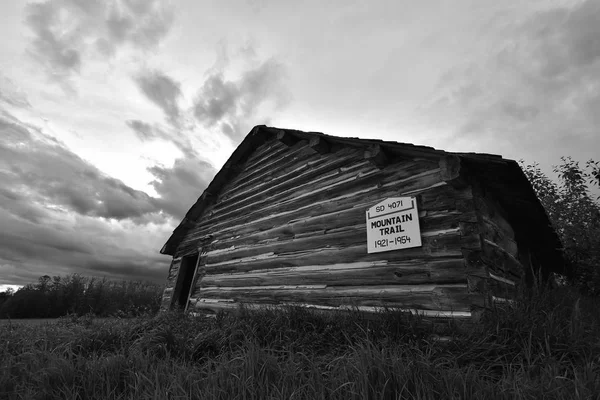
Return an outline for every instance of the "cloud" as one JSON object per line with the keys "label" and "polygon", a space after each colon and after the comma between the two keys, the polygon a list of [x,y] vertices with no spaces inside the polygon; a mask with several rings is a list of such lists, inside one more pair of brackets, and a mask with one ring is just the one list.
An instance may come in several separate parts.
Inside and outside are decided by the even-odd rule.
{"label": "cloud", "polygon": [[[132,189],[120,181],[106,175],[90,164],[73,153],[58,141],[11,120],[0,118],[0,174],[3,184],[2,197],[12,200],[11,204],[23,212],[27,210],[27,203],[34,202],[50,207],[55,207],[82,215],[120,220],[142,216],[160,211],[153,199],[145,193]],[[34,213],[31,218],[36,218]]]}
{"label": "cloud", "polygon": [[168,168],[160,166],[154,166],[148,169],[157,179],[150,183],[161,197],[157,201],[161,208],[174,217],[179,220],[183,219],[186,213],[199,197],[215,175],[216,170],[207,162],[195,157],[177,159],[172,167]]}
{"label": "cloud", "polygon": [[26,4],[26,23],[33,33],[29,50],[34,59],[44,66],[51,79],[61,83],[67,81],[71,76],[80,72],[85,60],[95,56],[112,57],[122,46],[128,46],[134,49],[147,50],[154,48],[168,33],[173,23],[174,15],[172,5],[161,0],[49,0]]}
{"label": "cloud", "polygon": [[221,73],[219,73],[209,77],[205,82],[202,88],[201,93],[194,107],[194,113],[197,118],[208,126],[213,126],[228,114],[234,114],[237,112],[239,91],[237,85],[233,82],[225,82]]}
{"label": "cloud", "polygon": [[567,8],[552,8],[532,15],[522,22],[516,22],[504,29],[502,37],[488,46],[491,50],[486,57],[469,61],[450,70],[440,80],[434,100],[422,110],[426,118],[460,126],[448,140],[456,148],[457,144],[467,146],[477,137],[501,154],[525,152],[530,148],[547,148],[545,161],[556,162],[567,152],[582,152],[581,157],[590,157],[591,149],[600,147],[600,136],[597,129],[600,123],[600,115],[597,111],[600,104],[600,40],[600,3],[588,0]]}
{"label": "cloud", "polygon": [[168,135],[160,129],[155,127],[148,123],[144,122],[140,120],[127,120],[126,125],[131,128],[139,139],[143,141],[150,141],[159,138],[164,138]]}
{"label": "cloud", "polygon": [[178,102],[182,95],[180,84],[164,73],[157,70],[143,72],[135,78],[135,81],[141,91],[151,102],[161,108],[170,123],[174,125],[178,125],[178,121],[180,117],[180,111]]}
{"label": "cloud", "polygon": [[20,108],[32,108],[25,93],[17,87],[17,85],[10,79],[5,76],[0,72],[0,102],[3,102],[8,105]]}
{"label": "cloud", "polygon": [[190,138],[193,133],[193,128],[187,128],[179,124],[168,126],[163,126],[160,124],[152,124],[139,120],[127,120],[125,123],[135,134],[142,142],[148,142],[156,140],[160,140],[172,143],[180,150],[185,158],[198,158],[199,156],[192,144]]}
{"label": "cloud", "polygon": [[[105,276],[116,279],[150,279],[161,283],[167,274],[168,260],[159,254],[160,249],[171,233],[177,222],[169,213],[179,209],[180,200],[173,194],[173,200],[149,197],[146,193],[132,189],[118,180],[108,176],[72,152],[56,139],[46,135],[35,127],[24,123],[0,108],[0,227],[0,284],[24,284],[34,281],[43,274],[60,275],[76,272],[87,276]],[[160,173],[165,183],[157,182],[157,187],[164,191],[173,186],[169,168],[164,168]],[[177,166],[173,175],[182,178]]]}
{"label": "cloud", "polygon": [[196,119],[207,128],[218,127],[220,131],[235,142],[247,133],[240,128],[248,128],[257,124],[247,123],[256,117],[261,106],[268,102],[272,103],[277,108],[282,108],[289,102],[290,96],[285,84],[286,76],[286,69],[282,64],[271,58],[244,72],[238,80],[227,80],[222,70],[213,71],[205,81],[198,93],[193,105],[193,113]]}
{"label": "cloud", "polygon": [[68,220],[62,219],[58,215],[42,224],[26,223],[0,210],[0,222],[3,228],[0,234],[0,284],[25,284],[36,280],[40,275],[64,275],[76,272],[88,276],[106,276],[113,279],[128,279],[151,280],[162,284],[167,272],[168,260],[161,256],[158,251],[173,227],[166,225],[158,229],[150,225],[151,230],[135,225],[130,225],[126,223],[115,225],[103,220],[80,216]]}
{"label": "cloud", "polygon": [[156,179],[149,183],[161,197],[155,200],[155,204],[166,213],[172,216],[177,220],[183,219],[185,214],[203,192],[217,172],[211,164],[203,160],[193,148],[187,136],[180,135],[171,128],[162,128],[156,124],[152,125],[139,120],[130,120],[126,123],[142,141],[163,140],[172,143],[182,151],[183,157],[175,160],[173,166],[169,167],[161,165],[155,165],[147,169]]}

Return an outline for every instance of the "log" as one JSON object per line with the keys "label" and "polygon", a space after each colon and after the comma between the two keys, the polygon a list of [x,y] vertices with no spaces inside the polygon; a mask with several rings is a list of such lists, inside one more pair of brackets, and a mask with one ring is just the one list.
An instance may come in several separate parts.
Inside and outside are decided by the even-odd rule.
{"label": "log", "polygon": [[482,248],[483,252],[483,259],[489,267],[502,272],[498,275],[508,279],[512,279],[511,277],[517,277],[518,282],[524,274],[524,269],[520,261],[497,244],[486,239],[484,239]]}
{"label": "log", "polygon": [[385,153],[384,149],[380,145],[376,144],[368,147],[364,152],[364,158],[367,160],[379,169],[385,168],[390,162],[389,158]]}
{"label": "log", "polygon": [[510,286],[516,287],[516,284],[514,280],[512,280],[495,275],[491,273],[489,273],[489,277],[499,282],[506,284]]}
{"label": "log", "polygon": [[[301,220],[293,223],[262,231],[253,231],[244,226],[244,230],[231,232],[227,238],[219,240],[208,255],[211,257],[220,253],[226,253],[229,259],[245,257],[254,253],[273,251],[307,250],[312,248],[319,247],[325,242],[339,246],[344,244],[358,244],[366,241],[366,224],[364,211],[357,209],[351,209],[352,212],[330,214],[323,216]],[[444,213],[438,212],[420,218],[419,222],[422,236],[436,236],[447,233],[458,232],[460,220],[463,216],[457,213]],[[473,234],[467,235],[461,232],[465,239],[472,238]],[[224,259],[211,259],[211,262],[220,262]],[[469,245],[465,242],[462,247]]]}
{"label": "log", "polygon": [[219,203],[230,204],[234,198],[241,196],[245,196],[259,192],[257,187],[266,183],[270,186],[287,181],[291,178],[297,177],[300,173],[304,174],[298,178],[309,182],[311,177],[319,177],[327,172],[342,171],[348,170],[343,166],[348,166],[353,169],[359,168],[364,165],[367,170],[369,164],[358,160],[355,153],[345,152],[334,157],[322,157],[311,153],[304,157],[288,159],[286,163],[274,166],[270,169],[249,179],[245,179],[237,183],[233,186],[222,192]]}
{"label": "log", "polygon": [[517,287],[494,279],[490,279],[486,281],[487,287],[487,293],[491,296],[496,296],[505,298],[509,298],[513,299],[517,297],[518,291]]}
{"label": "log", "polygon": [[[209,301],[204,301],[209,299],[199,299],[194,303],[196,310],[204,310],[213,312],[226,311],[233,312],[242,307],[252,310],[269,309],[274,309],[292,306],[325,311],[359,311],[371,313],[380,313],[386,311],[385,307],[352,306],[344,305],[338,307],[326,306],[314,304],[292,303],[284,305],[278,305],[254,303],[236,303],[232,301],[215,302]],[[434,310],[429,310],[414,308],[412,309],[408,308],[400,309],[398,310],[413,314],[433,318],[450,318],[463,319],[471,317],[471,311]]]}
{"label": "log", "polygon": [[[220,203],[214,210],[214,214],[219,214],[221,217],[255,205],[266,201],[273,202],[292,198],[294,193],[300,193],[321,188],[325,188],[334,186],[349,179],[353,179],[359,174],[372,174],[376,173],[357,166],[353,169],[344,172],[337,170],[326,172],[332,165],[327,165],[323,168],[311,169],[307,167],[304,173],[299,173],[296,171],[290,176],[278,183],[274,182],[267,182],[257,186],[250,192],[244,192]],[[340,166],[344,163],[342,159]]]}
{"label": "log", "polygon": [[175,278],[176,278],[180,265],[182,258],[180,257],[176,257],[178,258],[173,258],[169,268],[169,271],[167,279],[167,285],[173,283]]}
{"label": "log", "polygon": [[[241,216],[235,219],[212,225],[202,221],[182,239],[178,253],[188,248],[194,247],[198,238],[209,233],[215,234],[215,238],[230,237],[237,231],[241,233],[253,232],[270,229],[295,219],[316,217],[322,214],[333,213],[351,208],[355,206],[359,206],[367,208],[384,198],[392,196],[400,196],[405,194],[392,187],[384,189],[368,188],[360,190],[351,195],[343,195],[323,201],[310,202],[302,207],[291,208],[289,211],[258,217]],[[418,197],[421,211],[434,212],[454,209],[457,201],[454,199],[472,196],[469,190],[458,191],[446,185],[430,188],[424,187]],[[356,202],[359,197],[361,203]]]}
{"label": "log", "polygon": [[[361,176],[357,175],[333,186],[325,186],[309,191],[302,191],[296,194],[292,190],[284,197],[272,197],[268,204],[251,204],[236,212],[232,211],[226,215],[217,215],[204,219],[189,234],[195,241],[197,237],[210,233],[214,234],[226,225],[231,226],[246,224],[254,220],[269,219],[279,215],[288,215],[305,209],[328,204],[341,200],[346,204],[356,204],[356,197],[360,196],[361,200],[380,200],[385,193],[394,194],[398,196],[405,195],[405,190],[423,190],[439,182],[439,174],[435,173],[414,181],[403,181],[404,188],[396,186],[395,189],[378,191],[378,184],[373,185],[373,177],[369,174]],[[243,210],[253,210],[252,212],[243,214]]]}
{"label": "log", "polygon": [[235,209],[230,210],[210,216],[202,221],[204,225],[214,225],[223,221],[235,220],[242,217],[247,220],[256,215],[267,215],[273,211],[279,209],[285,211],[309,205],[316,201],[327,202],[331,196],[336,196],[373,182],[373,176],[377,172],[368,170],[365,174],[359,171],[340,176],[331,184],[326,183],[315,185],[307,184],[295,189],[290,189],[276,195],[270,196],[268,202],[260,201],[251,203]]}
{"label": "log", "polygon": [[366,250],[366,243],[346,247],[328,246],[302,251],[281,252],[277,254],[273,252],[256,255],[251,257],[215,263],[209,257],[207,265],[207,274],[237,272],[245,272],[257,270],[308,265],[321,265],[365,261],[377,261],[383,259],[394,261],[404,261],[413,259],[447,257],[458,257],[462,256],[460,235],[454,234],[434,237],[426,237],[422,239],[423,246],[396,251],[368,254]]}
{"label": "log", "polygon": [[325,140],[321,137],[316,136],[316,137],[311,138],[309,142],[309,147],[313,149],[316,152],[322,155],[330,152],[330,147],[326,140]]}
{"label": "log", "polygon": [[499,206],[491,202],[489,199],[476,195],[474,199],[476,209],[480,212],[481,216],[491,224],[494,224],[499,232],[504,232],[506,236],[510,238],[514,238],[514,230],[510,224],[503,215],[503,211],[499,207]]}
{"label": "log", "polygon": [[[186,235],[181,242],[182,247],[193,245],[199,237],[208,233],[222,234],[224,229],[233,233],[244,224],[256,223],[271,227],[275,226],[275,220],[282,220],[291,219],[295,216],[302,215],[310,216],[327,212],[330,204],[336,207],[336,201],[341,200],[341,204],[352,204],[352,197],[359,196],[370,197],[377,200],[382,196],[372,193],[377,186],[362,189],[343,195],[335,195],[343,188],[324,190],[312,196],[305,195],[293,200],[276,204],[272,204],[258,211],[233,216],[229,219],[221,220],[215,219],[200,223],[197,227]],[[368,183],[370,177],[366,176],[347,181],[342,184],[346,190]],[[269,213],[265,213],[266,209],[271,209]]]}
{"label": "log", "polygon": [[[406,163],[392,166],[382,176],[382,186],[392,181],[392,184],[396,184],[402,183],[401,179],[406,179],[411,180],[418,179],[421,173],[426,172],[431,170],[424,170],[422,165],[414,163]],[[353,153],[348,153],[343,157],[338,157],[325,163],[334,170],[338,168],[342,172],[354,169],[358,166],[362,165],[365,166],[365,170],[370,169],[366,166],[371,165],[367,162],[362,162],[347,158],[353,156]],[[225,193],[220,196],[220,203],[224,198],[227,199],[232,195],[230,193]],[[322,174],[327,168],[323,167],[320,167],[319,174]],[[308,162],[309,164],[315,162],[324,160],[322,158],[318,158],[317,160]],[[303,163],[295,164],[291,167],[296,168]],[[247,184],[255,191],[255,185]],[[241,185],[237,185],[237,189],[238,191]],[[248,194],[245,190],[243,194],[248,195]],[[346,165],[349,164],[346,168],[342,165]]]}
{"label": "log", "polygon": [[336,307],[344,305],[402,307],[419,308],[432,310],[449,309],[464,311],[469,310],[472,304],[479,303],[484,304],[479,300],[480,296],[467,294],[467,284],[449,284],[445,285],[395,285],[371,287],[367,286],[356,287],[352,286],[324,287],[299,287],[295,286],[267,287],[256,286],[246,287],[202,287],[197,294],[202,298],[223,298],[232,299],[236,302],[247,303],[263,303],[274,304],[297,303],[309,303]]}
{"label": "log", "polygon": [[265,157],[260,163],[244,165],[244,171],[232,179],[231,182],[236,186],[241,183],[251,180],[258,175],[262,175],[266,172],[273,171],[277,171],[281,165],[289,165],[298,161],[298,159],[309,158],[315,159],[314,153],[307,145],[306,141],[297,142],[292,148],[285,147]]}
{"label": "log", "polygon": [[392,284],[461,283],[467,282],[463,258],[447,258],[438,260],[420,259],[401,262],[392,262],[384,260],[324,265],[314,265],[295,267],[289,267],[252,271],[240,273],[231,273],[206,275],[200,283],[201,287],[212,286],[228,286],[233,287],[242,286],[281,285],[303,285],[324,284],[330,286],[367,286]]}
{"label": "log", "polygon": [[516,241],[509,236],[513,232],[507,232],[503,230],[499,229],[499,227],[484,217],[481,224],[481,234],[483,239],[494,243],[508,253],[515,257],[518,255],[518,249]]}
{"label": "log", "polygon": [[[297,146],[292,150],[288,147],[282,144],[281,142],[277,141],[273,142],[274,146],[270,152],[250,160],[250,157],[243,165],[246,174],[252,171],[259,169],[263,169],[264,166],[271,164],[275,160],[288,156],[292,156],[299,152],[303,151],[301,144]],[[236,177],[237,180],[242,177]]]}
{"label": "log", "polygon": [[444,181],[450,185],[456,188],[465,188],[469,186],[469,185],[466,179],[463,175],[461,167],[461,160],[459,156],[453,155],[448,155],[441,158],[439,162],[441,176]]}
{"label": "log", "polygon": [[289,147],[293,146],[295,143],[299,141],[299,139],[293,135],[285,131],[279,131],[276,136],[277,140]]}
{"label": "log", "polygon": [[261,145],[254,151],[249,155],[245,163],[247,165],[252,165],[266,156],[270,155],[273,152],[280,149],[287,151],[287,147],[280,142],[272,139],[267,141]]}
{"label": "log", "polygon": [[[358,162],[351,158],[349,153],[348,157],[339,157],[317,166],[311,163],[323,160],[321,159],[309,162],[309,167],[307,171],[299,176],[295,176],[295,181],[290,183],[290,178],[289,173],[278,176],[277,181],[268,182],[266,185],[256,187],[256,184],[250,186],[251,191],[246,190],[239,193],[236,191],[235,197],[243,195],[247,197],[250,193],[263,193],[267,188],[270,192],[277,191],[281,191],[281,188],[290,188],[298,189],[298,185],[302,184],[310,188],[316,188],[316,182],[325,180],[324,175],[328,173],[335,175],[351,171],[360,171],[367,172],[373,170],[368,162]],[[221,204],[230,205],[231,194],[225,194],[226,201],[220,201]],[[280,181],[288,186],[279,186],[272,188],[276,183]],[[305,164],[301,163],[292,166],[297,169]],[[386,184],[386,176],[382,175],[383,179],[381,183]],[[390,174],[388,179],[393,179],[397,174]],[[294,169],[290,173],[297,174],[298,171]],[[410,179],[418,178],[418,176],[414,176]],[[293,190],[287,192],[294,194]],[[277,193],[280,197],[283,193]],[[413,167],[411,164],[406,167]],[[348,164],[348,168],[343,166]],[[261,182],[266,180],[262,178]],[[318,178],[315,181],[314,177]]]}

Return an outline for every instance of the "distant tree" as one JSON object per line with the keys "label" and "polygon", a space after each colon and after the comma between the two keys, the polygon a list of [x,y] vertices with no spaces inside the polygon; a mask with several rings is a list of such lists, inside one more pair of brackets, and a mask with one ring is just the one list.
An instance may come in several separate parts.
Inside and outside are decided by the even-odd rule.
{"label": "distant tree", "polygon": [[[9,288],[2,292],[0,292],[0,310],[2,309],[2,305],[6,302],[13,296],[14,292],[15,291],[11,288]],[[2,317],[1,313],[0,315],[0,319]]]}
{"label": "distant tree", "polygon": [[600,294],[600,205],[599,200],[600,196],[591,194],[594,188],[600,188],[600,162],[589,160],[583,168],[570,157],[562,157],[559,165],[554,167],[554,171],[558,176],[558,182],[552,181],[539,167],[537,163],[526,165],[521,161],[523,169],[545,209],[552,224],[561,240],[566,258],[574,273],[571,283],[579,287],[583,292],[596,295]]}
{"label": "distant tree", "polygon": [[112,315],[129,316],[139,315],[143,313],[153,313],[159,310],[163,287],[152,283],[136,281],[110,281],[105,278],[101,279],[84,277],[77,274],[72,274],[64,277],[56,276],[52,277],[45,275],[39,278],[36,284],[30,284],[20,289],[16,293],[4,294],[0,293],[0,317],[21,318],[53,318],[69,314],[76,314],[80,315],[92,313],[98,316],[108,316]]}

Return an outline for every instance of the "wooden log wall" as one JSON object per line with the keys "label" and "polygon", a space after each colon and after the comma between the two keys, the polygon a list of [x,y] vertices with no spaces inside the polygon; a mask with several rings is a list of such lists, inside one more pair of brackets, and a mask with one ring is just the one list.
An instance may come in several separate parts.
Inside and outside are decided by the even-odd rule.
{"label": "wooden log wall", "polygon": [[[175,258],[197,251],[200,238],[212,235],[212,242],[202,261],[202,276],[192,289],[191,308],[202,311],[215,311],[234,308],[241,303],[256,307],[283,304],[289,304],[326,309],[337,309],[347,307],[397,307],[430,314],[467,317],[474,304],[483,306],[482,295],[468,291],[467,273],[481,274],[479,264],[469,267],[465,262],[464,253],[481,249],[471,187],[456,188],[446,183],[442,177],[439,160],[413,157],[400,160],[378,148],[368,150],[346,146],[332,146],[319,140],[300,140],[282,133],[258,148],[240,168],[240,172],[223,187],[215,202],[205,210],[197,225],[187,233],[177,249]],[[417,195],[423,247],[371,254],[367,254],[365,211],[383,198]]]}
{"label": "wooden log wall", "polygon": [[486,192],[479,184],[474,182],[473,186],[475,206],[478,213],[478,221],[482,244],[481,260],[485,265],[487,272],[487,277],[481,284],[490,302],[504,302],[515,298],[525,278],[525,271],[520,259],[519,250],[515,237],[515,233],[512,226],[507,220],[506,213],[490,192]]}
{"label": "wooden log wall", "polygon": [[163,311],[170,309],[172,302],[173,293],[175,288],[177,278],[182,259],[181,257],[174,257],[169,268],[168,276],[166,285],[163,293],[160,310]]}

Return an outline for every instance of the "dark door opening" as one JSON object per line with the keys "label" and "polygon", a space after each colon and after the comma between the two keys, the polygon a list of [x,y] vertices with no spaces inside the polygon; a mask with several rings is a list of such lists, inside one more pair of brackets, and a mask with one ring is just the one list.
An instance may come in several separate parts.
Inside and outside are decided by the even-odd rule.
{"label": "dark door opening", "polygon": [[184,310],[187,304],[188,299],[198,260],[200,254],[195,254],[183,257],[178,274],[177,281],[173,297],[175,301],[172,307]]}

